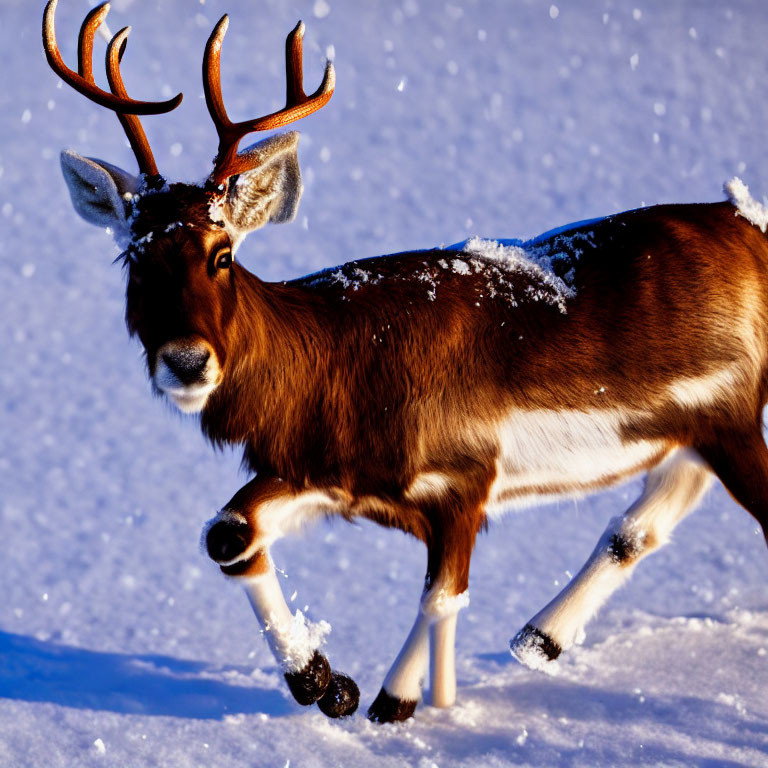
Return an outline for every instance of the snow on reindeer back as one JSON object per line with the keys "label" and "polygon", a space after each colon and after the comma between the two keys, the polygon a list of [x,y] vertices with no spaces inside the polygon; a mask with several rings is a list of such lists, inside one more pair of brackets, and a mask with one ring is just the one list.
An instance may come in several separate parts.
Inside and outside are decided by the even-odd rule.
{"label": "snow on reindeer back", "polygon": [[[516,239],[486,239],[474,237],[448,247],[433,250],[353,261],[304,278],[312,285],[336,283],[343,289],[343,298],[369,284],[406,280],[424,285],[427,300],[435,301],[439,298],[441,285],[447,281],[465,278],[473,280],[478,307],[485,298],[506,300],[513,308],[530,301],[544,302],[556,307],[563,313],[567,313],[567,300],[575,297],[574,268],[586,248],[595,248],[594,235],[590,227],[603,219],[590,219],[552,230],[527,241]],[[411,269],[394,268],[396,258],[402,264],[411,265]]]}
{"label": "snow on reindeer back", "polygon": [[729,200],[736,208],[736,214],[745,218],[765,234],[768,227],[768,203],[760,203],[752,197],[746,184],[739,177],[735,177],[724,185],[724,190]]}

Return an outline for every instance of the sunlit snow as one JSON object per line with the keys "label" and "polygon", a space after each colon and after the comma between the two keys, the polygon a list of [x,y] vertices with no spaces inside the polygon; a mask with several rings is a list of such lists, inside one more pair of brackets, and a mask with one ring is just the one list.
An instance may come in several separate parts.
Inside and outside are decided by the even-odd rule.
{"label": "sunlit snow", "polygon": [[723,186],[730,201],[736,206],[738,213],[759,229],[764,233],[768,227],[768,202],[760,203],[752,197],[746,184],[739,177],[734,177]]}
{"label": "sunlit snow", "polygon": [[[309,621],[333,626],[324,647],[334,667],[353,676],[361,688],[361,711],[348,721],[334,722],[293,702],[241,588],[225,580],[197,546],[202,526],[245,483],[236,453],[216,453],[204,442],[194,418],[177,416],[151,394],[141,350],[124,330],[124,272],[112,262],[120,251],[102,231],[76,218],[62,178],[57,154],[64,147],[135,171],[136,163],[114,116],[61,84],[45,63],[39,39],[43,0],[3,0],[0,36],[4,80],[0,116],[0,574],[0,767],[219,767],[506,768],[510,766],[768,766],[768,550],[755,522],[717,485],[664,549],[647,560],[588,628],[585,642],[561,657],[556,678],[531,671],[509,657],[508,640],[581,568],[611,517],[626,509],[639,494],[640,480],[582,501],[514,512],[479,537],[470,579],[471,604],[458,615],[457,705],[445,711],[421,705],[408,725],[376,727],[363,716],[416,617],[426,561],[424,547],[404,535],[368,524],[324,523],[274,547],[284,593]],[[328,47],[335,51],[337,91],[324,109],[296,125],[305,191],[296,223],[264,228],[244,241],[237,258],[265,280],[278,281],[330,269],[361,292],[378,278],[364,258],[480,239],[501,254],[542,232],[570,237],[562,225],[656,203],[722,201],[721,181],[739,176],[759,201],[768,190],[767,14],[764,0],[724,3],[677,0],[562,2],[531,0],[354,2],[350,0],[204,0],[114,0],[108,22],[113,30],[134,25],[122,66],[129,93],[150,101],[184,90],[184,102],[173,114],[143,118],[159,168],[171,179],[197,181],[208,173],[218,140],[205,108],[199,72],[206,36],[225,11],[231,18],[222,58],[222,88],[231,119],[239,122],[280,108],[285,100],[284,39],[300,17],[306,22],[304,88],[310,94],[320,83]],[[77,30],[90,2],[60,0],[56,27],[65,61],[76,67]],[[445,267],[435,263],[419,286],[439,304],[441,271],[453,278],[477,256],[445,252]],[[766,210],[731,186],[735,208],[760,227]],[[567,312],[570,285],[549,251]],[[105,44],[96,38],[96,78],[102,85]],[[338,267],[353,259],[366,276]]]}

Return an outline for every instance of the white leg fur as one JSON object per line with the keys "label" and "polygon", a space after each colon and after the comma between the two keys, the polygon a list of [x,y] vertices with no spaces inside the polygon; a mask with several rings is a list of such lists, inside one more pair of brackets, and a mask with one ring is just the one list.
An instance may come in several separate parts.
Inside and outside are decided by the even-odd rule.
{"label": "white leg fur", "polygon": [[627,580],[639,560],[666,543],[673,529],[696,504],[711,483],[712,475],[697,453],[689,449],[679,449],[649,472],[642,496],[623,516],[612,520],[588,560],[577,575],[562,592],[531,620],[511,642],[511,653],[522,663],[532,668],[543,668],[557,653],[583,640],[585,625],[614,591]]}
{"label": "white leg fur", "polygon": [[267,573],[247,580],[244,585],[247,596],[263,630],[264,635],[275,657],[286,672],[298,671],[305,667],[312,657],[326,631],[327,625],[322,623],[316,627],[309,626],[301,612],[292,613],[285,600],[273,565],[270,558],[270,567]]}
{"label": "white leg fur", "polygon": [[427,670],[429,658],[429,628],[431,621],[420,609],[416,620],[403,647],[397,657],[385,679],[383,686],[390,695],[399,699],[407,701],[419,701],[421,694],[422,682]]}
{"label": "white leg fur", "polygon": [[433,621],[430,630],[431,662],[430,667],[431,706],[443,708],[451,706],[455,702],[456,696],[455,651],[455,638],[457,618],[457,613],[453,613]]}
{"label": "white leg fur", "polygon": [[430,663],[430,643],[432,648],[431,669],[432,705],[439,707],[448,707],[455,701],[455,672],[454,649],[457,612],[469,603],[467,592],[457,595],[449,595],[442,589],[432,589],[423,596],[417,618],[405,643],[384,681],[384,688],[391,696],[408,701],[418,701],[421,696],[422,683]]}

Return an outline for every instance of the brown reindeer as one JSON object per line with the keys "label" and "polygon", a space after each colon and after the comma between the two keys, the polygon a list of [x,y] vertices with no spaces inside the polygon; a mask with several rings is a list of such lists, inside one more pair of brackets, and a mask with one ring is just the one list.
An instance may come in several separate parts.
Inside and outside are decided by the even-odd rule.
{"label": "brown reindeer", "polygon": [[139,177],[102,162],[64,151],[61,164],[76,210],[89,222],[109,226],[125,249],[128,327],[142,342],[153,387],[184,411],[199,413],[203,431],[213,443],[242,445],[245,464],[255,474],[206,528],[206,549],[227,576],[241,581],[296,699],[336,717],[354,712],[360,695],[352,679],[333,671],[318,649],[321,633],[285,604],[269,554],[271,544],[311,520],[331,515],[363,517],[417,536],[427,547],[426,578],[416,622],[367,715],[378,722],[406,719],[414,713],[429,662],[433,704],[448,706],[455,700],[454,641],[457,613],[466,603],[470,561],[476,534],[504,509],[597,490],[647,470],[646,490],[625,514],[612,520],[580,574],[512,639],[512,654],[530,667],[544,666],[579,639],[588,620],[642,559],[666,541],[675,525],[694,507],[715,475],[768,532],[768,452],[761,433],[761,412],[768,396],[768,248],[765,212],[734,182],[729,203],[657,206],[573,225],[527,242],[472,240],[453,247],[359,260],[290,282],[264,283],[233,259],[238,244],[249,231],[294,217],[301,193],[296,133],[273,136],[238,154],[238,143],[247,133],[283,126],[320,108],[332,95],[335,74],[329,63],[321,87],[308,98],[302,89],[301,24],[287,40],[287,106],[276,114],[232,124],[221,100],[218,57],[228,19],[221,19],[205,47],[204,94],[221,142],[213,171],[203,185],[167,184],[159,174],[137,115],[171,111],[182,98],[156,103],[134,101],[127,95],[118,70],[127,32],[117,34],[106,52],[110,93],[94,85],[91,62],[93,37],[109,6],[93,9],[80,30],[78,72],[67,69],[57,50],[53,22],[56,0],[49,0],[43,30],[47,58],[61,78],[92,100],[117,112],[139,161]]}

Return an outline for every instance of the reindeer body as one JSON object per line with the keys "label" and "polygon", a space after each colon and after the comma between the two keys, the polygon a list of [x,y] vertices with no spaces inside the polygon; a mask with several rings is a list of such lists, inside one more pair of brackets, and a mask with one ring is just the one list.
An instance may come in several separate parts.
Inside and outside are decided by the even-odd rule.
{"label": "reindeer body", "polygon": [[710,205],[664,206],[622,214],[536,243],[535,251],[557,254],[556,271],[568,272],[573,295],[562,304],[529,275],[466,251],[439,249],[357,261],[288,283],[264,284],[240,268],[234,269],[242,308],[238,333],[243,345],[202,413],[202,429],[216,443],[245,444],[244,460],[253,472],[281,477],[294,489],[315,488],[333,492],[348,514],[378,515],[425,540],[432,522],[411,522],[422,502],[465,499],[490,508],[518,506],[604,487],[656,464],[677,445],[695,445],[732,418],[736,406],[742,418],[754,418],[765,399],[768,242],[727,203]]}
{"label": "reindeer body", "polygon": [[182,101],[140,102],[128,98],[118,69],[128,31],[118,32],[106,53],[110,93],[97,88],[90,63],[93,36],[109,7],[102,4],[85,18],[78,43],[78,72],[66,68],[56,46],[53,22],[56,0],[49,0],[42,29],[48,60],[61,77],[94,101],[117,111],[139,161],[139,178],[106,163],[65,152],[61,163],[75,207],[89,222],[110,226],[123,247],[127,271],[126,322],[145,348],[152,386],[184,411],[200,413],[202,430],[213,443],[243,446],[245,466],[255,474],[209,524],[205,536],[208,553],[228,577],[240,579],[296,699],[335,717],[354,713],[360,694],[352,679],[331,669],[312,627],[286,606],[269,553],[271,543],[313,519],[329,515],[363,517],[416,536],[428,548],[425,585],[414,626],[368,714],[376,722],[402,720],[413,714],[429,664],[433,704],[446,707],[455,700],[454,643],[457,612],[466,604],[470,562],[476,534],[505,509],[590,492],[647,470],[644,493],[624,515],[613,519],[579,574],[511,640],[511,654],[530,667],[544,667],[583,636],[586,622],[643,558],[666,541],[675,525],[695,506],[715,475],[768,532],[768,451],[762,437],[761,414],[768,395],[768,214],[731,183],[729,203],[657,206],[571,225],[526,242],[470,240],[456,246],[356,261],[290,282],[265,284],[233,259],[243,235],[266,224],[293,219],[301,192],[295,132],[274,136],[238,153],[238,142],[249,132],[279,127],[322,107],[333,93],[334,71],[329,63],[321,87],[308,98],[301,84],[301,23],[287,39],[287,105],[277,113],[241,123],[230,122],[221,97],[218,58],[228,19],[220,20],[206,46],[203,69],[206,101],[221,141],[214,169],[203,186],[164,183],[136,115],[170,111]]}

